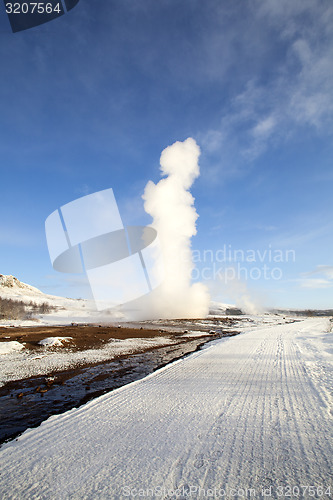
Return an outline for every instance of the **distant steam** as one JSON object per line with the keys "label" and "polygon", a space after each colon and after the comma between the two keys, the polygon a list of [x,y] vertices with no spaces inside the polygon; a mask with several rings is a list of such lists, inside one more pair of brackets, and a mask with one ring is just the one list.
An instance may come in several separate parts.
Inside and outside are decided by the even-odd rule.
{"label": "distant steam", "polygon": [[155,185],[151,180],[147,184],[143,195],[145,211],[153,217],[152,225],[157,231],[161,246],[164,265],[164,279],[162,285],[149,296],[149,315],[153,317],[168,318],[185,318],[203,317],[208,313],[210,299],[207,287],[200,283],[191,284],[191,272],[194,267],[191,250],[191,237],[196,234],[196,220],[198,216],[194,206],[194,199],[189,190],[195,180],[200,174],[198,162],[200,150],[194,139],[189,138],[183,142],[177,142],[167,148],[162,152],[160,160],[161,171],[163,178]]}
{"label": "distant steam", "polygon": [[229,297],[235,301],[235,305],[243,310],[246,314],[254,314],[254,315],[263,313],[264,309],[261,302],[259,295],[254,292],[249,290],[247,286],[246,282],[238,280],[239,279],[235,278],[228,283],[228,289],[227,289]]}

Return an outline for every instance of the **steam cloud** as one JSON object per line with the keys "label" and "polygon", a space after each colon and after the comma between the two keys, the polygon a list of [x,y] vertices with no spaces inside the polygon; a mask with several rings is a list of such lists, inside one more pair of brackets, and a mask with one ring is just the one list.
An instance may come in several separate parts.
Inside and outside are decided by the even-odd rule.
{"label": "steam cloud", "polygon": [[161,246],[164,268],[164,280],[160,287],[149,296],[149,314],[154,317],[167,318],[188,318],[203,317],[208,314],[210,298],[206,286],[201,283],[191,284],[191,272],[194,267],[191,250],[191,237],[196,234],[196,220],[198,216],[194,206],[194,199],[189,190],[195,180],[200,174],[198,162],[200,150],[194,139],[189,138],[183,142],[177,142],[167,148],[162,152],[160,160],[162,176],[166,176],[155,185],[151,180],[146,185],[143,197],[145,211],[153,217],[152,225],[157,231]]}

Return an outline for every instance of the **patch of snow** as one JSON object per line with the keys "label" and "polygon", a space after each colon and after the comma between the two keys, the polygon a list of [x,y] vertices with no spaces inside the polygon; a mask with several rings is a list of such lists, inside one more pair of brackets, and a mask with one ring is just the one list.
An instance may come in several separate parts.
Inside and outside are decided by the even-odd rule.
{"label": "patch of snow", "polygon": [[13,353],[12,352],[23,350],[25,346],[22,344],[16,341],[9,341],[7,342],[0,342],[0,353],[1,355]]}
{"label": "patch of snow", "polygon": [[68,342],[73,338],[71,337],[49,337],[44,339],[43,339],[38,342],[38,345],[45,347],[49,347],[62,346],[64,342]]}
{"label": "patch of snow", "polygon": [[204,336],[206,335],[206,336],[208,335],[207,331],[202,331],[198,330],[196,331],[190,331],[186,333],[185,333],[181,336],[188,338],[192,338]]}

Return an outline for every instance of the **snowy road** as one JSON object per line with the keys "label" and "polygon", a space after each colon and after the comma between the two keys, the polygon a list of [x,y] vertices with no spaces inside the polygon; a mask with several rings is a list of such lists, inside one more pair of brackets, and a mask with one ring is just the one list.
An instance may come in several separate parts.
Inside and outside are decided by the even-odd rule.
{"label": "snowy road", "polygon": [[290,324],[260,327],[212,345],[206,349],[174,363],[143,379],[93,401],[78,409],[50,419],[38,428],[24,433],[18,440],[7,444],[0,451],[0,498],[37,499],[199,498],[332,498],[332,393],[332,337],[329,320],[313,318]]}

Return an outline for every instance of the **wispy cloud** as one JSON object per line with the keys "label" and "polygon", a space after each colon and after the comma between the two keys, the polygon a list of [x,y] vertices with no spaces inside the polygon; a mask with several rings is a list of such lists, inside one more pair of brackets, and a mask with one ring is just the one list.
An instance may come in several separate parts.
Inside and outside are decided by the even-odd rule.
{"label": "wispy cloud", "polygon": [[300,280],[300,286],[303,288],[317,289],[322,288],[329,288],[333,287],[333,282],[328,280],[318,278],[316,279],[308,279]]}
{"label": "wispy cloud", "polygon": [[321,275],[331,280],[333,280],[333,266],[329,265],[317,265],[315,269],[309,272],[303,274],[305,275],[303,276],[320,275]]}
{"label": "wispy cloud", "polygon": [[[305,277],[300,280],[300,284],[302,288],[311,288],[315,289],[322,288],[329,288],[333,287],[333,266],[329,265],[318,265],[314,270],[301,274]],[[314,278],[313,276],[319,276],[318,278]]]}
{"label": "wispy cloud", "polygon": [[299,228],[296,232],[295,229],[291,229],[283,233],[276,234],[275,238],[272,240],[272,244],[281,248],[299,248],[317,241],[321,238],[325,237],[328,235],[332,234],[332,223],[324,223],[321,225],[314,223],[307,218],[307,224],[303,224],[299,221],[295,221],[294,224],[298,224]]}
{"label": "wispy cloud", "polygon": [[[230,150],[234,150],[238,165],[233,167],[237,171],[242,163],[252,161],[265,152],[267,148],[274,147],[287,140],[305,127],[311,127],[319,134],[333,134],[333,64],[333,3],[326,1],[304,1],[268,0],[264,2],[255,1],[251,21],[256,25],[259,33],[263,26],[267,26],[270,33],[269,42],[273,53],[276,48],[283,53],[283,57],[277,57],[276,68],[267,76],[267,62],[264,56],[257,68],[256,76],[248,80],[243,90],[231,99],[221,112],[222,116],[219,126],[202,134],[202,142],[208,153],[224,153],[232,157]],[[245,40],[240,40],[241,44],[245,45]]]}

